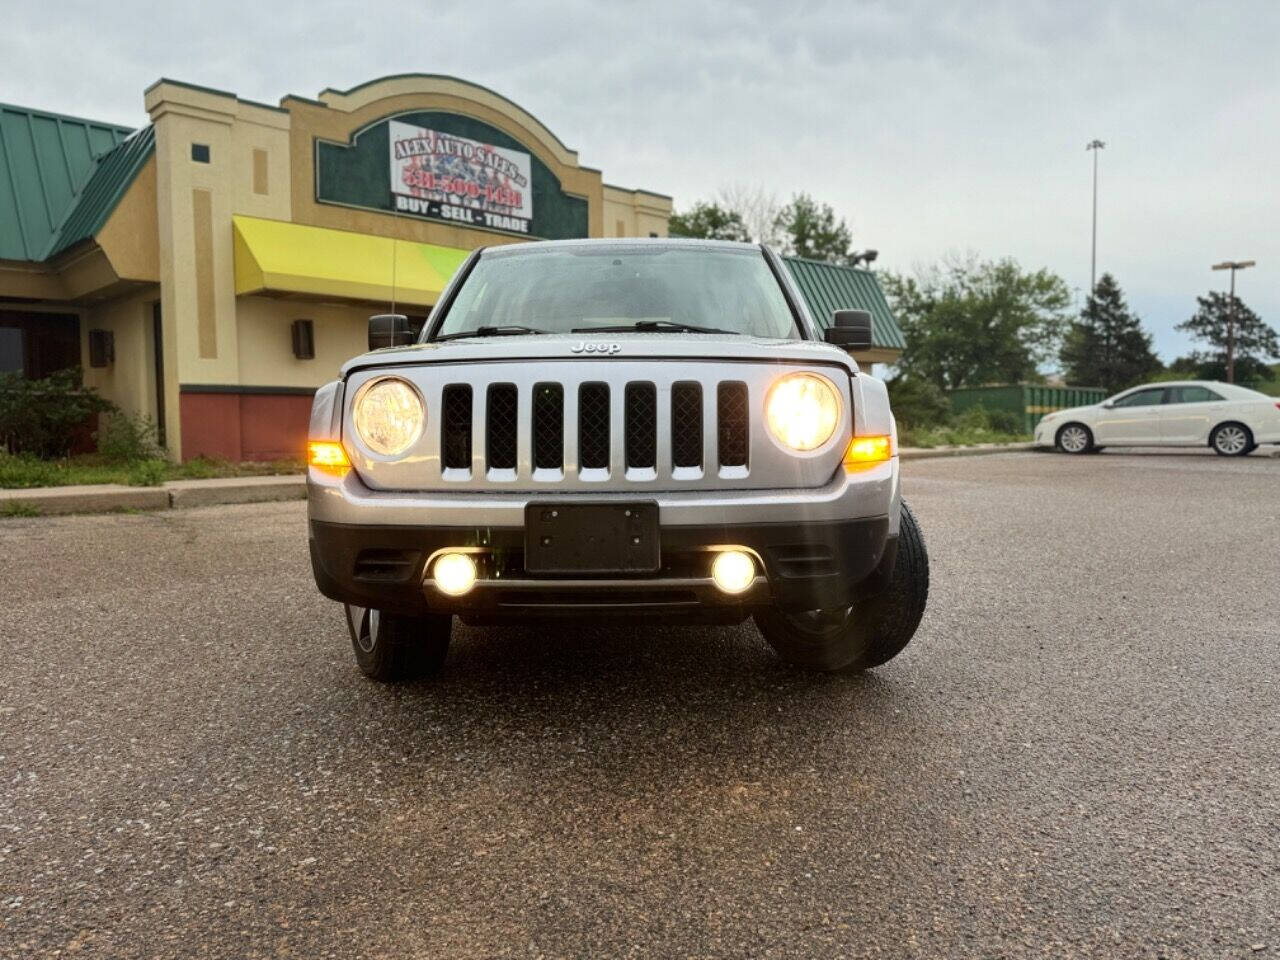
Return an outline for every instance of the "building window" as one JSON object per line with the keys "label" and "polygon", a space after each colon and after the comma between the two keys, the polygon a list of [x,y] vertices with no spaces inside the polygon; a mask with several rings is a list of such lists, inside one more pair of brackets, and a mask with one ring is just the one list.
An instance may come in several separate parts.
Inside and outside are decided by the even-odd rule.
{"label": "building window", "polygon": [[0,327],[0,374],[21,374],[24,369],[23,355],[24,351],[23,333],[22,329],[14,327]]}
{"label": "building window", "polygon": [[625,222],[622,220],[616,220],[616,229],[615,236],[622,237],[626,235]]}
{"label": "building window", "polygon": [[191,157],[192,161],[205,164],[210,163],[210,146],[206,144],[191,143]]}
{"label": "building window", "polygon": [[80,365],[79,319],[74,315],[49,313],[0,311],[0,373],[18,374],[33,379],[41,379],[59,370]]}

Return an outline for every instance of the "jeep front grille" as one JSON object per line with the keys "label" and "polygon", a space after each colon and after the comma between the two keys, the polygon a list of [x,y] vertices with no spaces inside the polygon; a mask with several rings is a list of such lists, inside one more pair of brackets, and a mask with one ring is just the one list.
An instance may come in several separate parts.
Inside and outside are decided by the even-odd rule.
{"label": "jeep front grille", "polygon": [[[747,362],[715,359],[627,360],[592,358],[532,362],[440,363],[401,368],[397,373],[416,384],[427,410],[427,426],[414,449],[394,460],[365,457],[354,447],[357,473],[371,488],[384,491],[562,492],[647,495],[648,491],[712,491],[734,489],[785,489],[822,486],[834,478],[844,450],[836,440],[819,455],[795,456],[770,437],[762,420],[765,397],[779,375],[807,369],[830,377],[844,400],[838,432],[845,438],[852,432],[852,415],[842,371],[817,364]],[[378,371],[354,377],[352,392]],[[343,430],[355,430],[348,409]]]}
{"label": "jeep front grille", "polygon": [[[564,386],[559,383],[536,382],[527,409],[521,406],[518,386],[510,383],[491,383],[485,393],[486,407],[482,414],[486,471],[511,471],[517,467],[522,408],[527,410],[532,458],[534,470],[566,470],[565,453],[566,414]],[[658,466],[659,429],[657,387],[652,381],[631,381],[623,387],[622,433],[624,440],[624,469],[654,472]],[[608,471],[610,464],[612,410],[610,385],[604,383],[590,382],[578,385],[577,424],[579,470]],[[703,462],[703,393],[701,384],[684,380],[671,386],[669,446],[672,467],[698,470]],[[441,437],[441,466],[448,471],[472,469],[472,387],[467,384],[450,383],[442,386]],[[746,384],[732,381],[718,384],[717,433],[721,467],[745,467],[749,440]]]}

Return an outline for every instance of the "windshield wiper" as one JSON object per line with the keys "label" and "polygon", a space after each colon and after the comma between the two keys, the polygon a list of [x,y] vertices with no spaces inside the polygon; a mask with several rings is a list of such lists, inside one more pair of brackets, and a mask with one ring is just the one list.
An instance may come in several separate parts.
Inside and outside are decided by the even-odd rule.
{"label": "windshield wiper", "polygon": [[575,328],[569,331],[573,333],[646,332],[686,332],[742,335],[739,331],[703,326],[668,320],[641,320],[629,325],[615,325]]}
{"label": "windshield wiper", "polygon": [[522,325],[494,325],[490,326],[481,326],[473,330],[456,332],[437,336],[430,342],[438,342],[457,339],[477,337],[500,336],[530,334],[541,334],[545,331]]}

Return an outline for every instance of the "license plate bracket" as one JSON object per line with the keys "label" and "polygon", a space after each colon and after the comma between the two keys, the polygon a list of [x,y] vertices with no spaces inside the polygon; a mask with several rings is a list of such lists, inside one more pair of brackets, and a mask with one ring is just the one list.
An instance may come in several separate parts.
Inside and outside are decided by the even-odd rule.
{"label": "license plate bracket", "polygon": [[525,510],[525,569],[530,574],[585,575],[654,573],[660,568],[660,541],[657,503],[653,501],[611,502],[571,503],[534,502],[527,504]]}

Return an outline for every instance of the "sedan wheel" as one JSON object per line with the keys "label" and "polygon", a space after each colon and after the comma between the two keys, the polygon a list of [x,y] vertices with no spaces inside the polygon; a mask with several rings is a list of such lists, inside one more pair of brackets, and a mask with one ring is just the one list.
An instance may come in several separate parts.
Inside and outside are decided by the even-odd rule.
{"label": "sedan wheel", "polygon": [[1080,424],[1068,424],[1059,431],[1057,438],[1057,445],[1061,451],[1072,454],[1080,454],[1088,452],[1092,444],[1092,437],[1088,429]]}
{"label": "sedan wheel", "polygon": [[1227,423],[1216,428],[1211,438],[1211,444],[1216,453],[1223,456],[1240,456],[1248,453],[1252,447],[1252,439],[1247,428],[1242,425],[1234,423]]}

